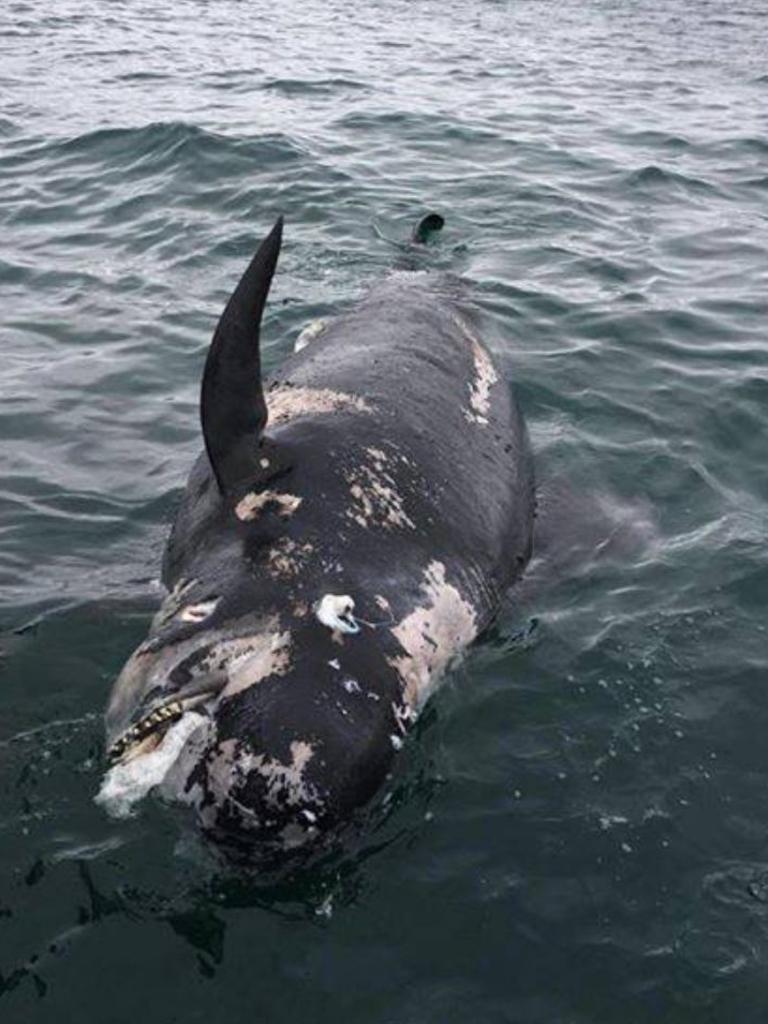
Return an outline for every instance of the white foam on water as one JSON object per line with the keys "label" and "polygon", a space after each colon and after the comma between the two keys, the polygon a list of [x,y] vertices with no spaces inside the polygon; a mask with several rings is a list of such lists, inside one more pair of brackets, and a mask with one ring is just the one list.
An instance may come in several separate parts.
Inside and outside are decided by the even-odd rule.
{"label": "white foam on water", "polygon": [[113,818],[123,819],[133,816],[135,805],[153,789],[161,784],[191,735],[206,722],[205,716],[189,710],[169,728],[159,746],[150,752],[139,756],[124,764],[117,764],[106,773],[99,792],[93,800]]}

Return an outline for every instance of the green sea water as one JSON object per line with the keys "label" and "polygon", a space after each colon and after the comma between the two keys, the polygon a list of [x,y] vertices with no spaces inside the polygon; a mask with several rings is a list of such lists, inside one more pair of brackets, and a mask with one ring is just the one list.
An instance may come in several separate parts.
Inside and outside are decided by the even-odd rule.
{"label": "green sea water", "polygon": [[[714,1024],[768,1020],[768,431],[768,8],[762,0],[357,0],[177,0],[165,5],[138,0],[3,1],[0,16],[0,1014],[3,1024],[224,1022],[414,1024]],[[187,471],[200,446],[196,401],[206,346],[227,294],[277,213],[286,214],[286,242],[265,325],[266,365],[276,367],[309,322],[349,307],[367,284],[397,265],[415,221],[430,208],[447,217],[440,241],[428,247],[421,265],[466,277],[489,340],[514,383],[531,431],[542,495],[542,531],[531,570],[493,628],[427,708],[379,813],[351,845],[299,877],[268,881],[230,873],[205,854],[183,814],[151,800],[133,821],[112,822],[92,803],[104,767],[101,715],[114,674],[144,633],[159,598],[160,554]]]}

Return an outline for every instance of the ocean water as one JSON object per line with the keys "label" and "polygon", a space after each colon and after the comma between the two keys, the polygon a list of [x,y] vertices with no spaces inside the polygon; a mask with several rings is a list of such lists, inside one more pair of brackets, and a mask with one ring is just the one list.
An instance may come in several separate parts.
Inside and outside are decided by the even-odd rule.
{"label": "ocean water", "polygon": [[[768,9],[763,0],[357,0],[232,0],[4,2],[0,11],[0,531],[0,1021],[164,1024],[200,1021],[549,1024],[761,1022],[768,1018],[768,469]],[[116,824],[92,803],[103,768],[101,715],[113,675],[143,634],[159,597],[159,560],[173,509],[198,446],[197,397],[202,363],[215,319],[253,249],[279,212],[287,216],[286,241],[265,326],[266,363],[275,367],[310,321],[350,306],[367,284],[397,264],[413,224],[426,209],[440,210],[448,225],[422,264],[466,276],[491,343],[517,387],[536,453],[543,512],[535,562],[493,628],[428,707],[379,814],[348,848],[295,879],[242,878],[211,861],[180,814],[151,800],[136,819]]]}

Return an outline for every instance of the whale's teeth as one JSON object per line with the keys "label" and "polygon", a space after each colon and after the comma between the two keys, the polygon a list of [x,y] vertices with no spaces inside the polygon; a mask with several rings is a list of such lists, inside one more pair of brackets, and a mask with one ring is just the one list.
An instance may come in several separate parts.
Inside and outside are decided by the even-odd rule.
{"label": "whale's teeth", "polygon": [[159,707],[127,729],[115,742],[107,753],[107,758],[111,761],[118,760],[133,744],[142,740],[151,734],[157,727],[167,723],[172,719],[180,718],[183,713],[183,703],[177,700]]}

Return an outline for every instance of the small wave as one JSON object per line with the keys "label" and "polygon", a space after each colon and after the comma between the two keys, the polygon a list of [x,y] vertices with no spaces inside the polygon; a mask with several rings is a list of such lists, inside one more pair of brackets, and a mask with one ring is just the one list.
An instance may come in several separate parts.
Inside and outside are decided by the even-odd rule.
{"label": "small wave", "polygon": [[744,187],[763,189],[768,189],[768,174],[765,175],[741,180],[737,184]]}
{"label": "small wave", "polygon": [[371,92],[370,87],[358,80],[343,78],[300,79],[289,78],[271,79],[261,85],[261,90],[277,92],[287,96],[316,95],[330,95],[342,91],[348,91]]}
{"label": "small wave", "polygon": [[685,138],[679,135],[673,135],[660,130],[647,129],[636,131],[622,132],[618,133],[620,137],[631,145],[645,146],[680,152],[692,148],[691,143]]}
{"label": "small wave", "polygon": [[720,191],[716,186],[700,178],[693,177],[665,169],[655,164],[650,164],[624,175],[624,182],[628,187],[659,190],[675,188],[713,195],[719,195]]}
{"label": "small wave", "polygon": [[35,160],[47,165],[95,164],[123,174],[132,172],[141,175],[179,170],[184,168],[193,169],[197,180],[205,180],[214,170],[217,176],[225,171],[229,174],[247,168],[272,168],[299,160],[305,154],[296,142],[279,133],[271,133],[260,136],[242,137],[229,136],[182,122],[158,122],[139,128],[116,128],[100,129],[71,138],[37,146],[13,157],[17,163]]}
{"label": "small wave", "polygon": [[499,133],[477,125],[472,125],[457,118],[449,118],[440,114],[416,113],[406,110],[395,110],[382,113],[377,113],[352,111],[337,119],[334,126],[340,129],[362,131],[371,134],[377,132],[395,130],[398,138],[423,139],[432,145],[444,148],[451,142],[486,143],[499,143]]}
{"label": "small wave", "polygon": [[760,156],[764,156],[768,154],[768,140],[760,137],[755,137],[748,136],[744,137],[738,137],[730,140],[734,148]]}
{"label": "small wave", "polygon": [[114,81],[125,83],[138,82],[156,82],[167,81],[172,77],[162,72],[142,71],[122,73],[114,77]]}
{"label": "small wave", "polygon": [[24,283],[32,280],[36,273],[29,267],[19,263],[9,261],[0,257],[0,284],[7,285]]}

